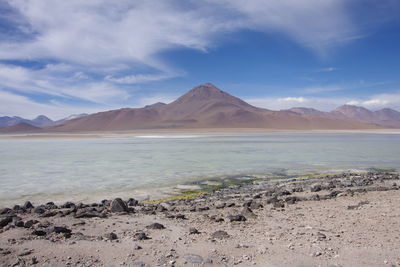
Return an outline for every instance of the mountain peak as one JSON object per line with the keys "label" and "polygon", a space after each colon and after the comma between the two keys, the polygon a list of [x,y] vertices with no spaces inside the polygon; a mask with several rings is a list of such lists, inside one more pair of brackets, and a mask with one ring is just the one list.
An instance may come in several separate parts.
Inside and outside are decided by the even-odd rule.
{"label": "mountain peak", "polygon": [[35,121],[40,121],[38,120],[47,121],[51,121],[47,116],[43,115],[41,115],[37,116],[34,120]]}
{"label": "mountain peak", "polygon": [[176,102],[188,102],[197,101],[195,102],[204,101],[211,101],[209,100],[215,101],[232,102],[239,103],[239,102],[243,104],[245,102],[238,98],[231,95],[221,90],[213,84],[211,83],[207,83],[200,85],[193,88],[185,94],[179,98],[178,98]]}
{"label": "mountain peak", "polygon": [[369,110],[363,107],[359,106],[358,106],[347,104],[340,106],[334,110],[352,110],[365,111],[369,111]]}
{"label": "mountain peak", "polygon": [[156,102],[156,103],[144,106],[144,108],[154,108],[159,107],[167,105],[166,104],[162,102]]}
{"label": "mountain peak", "polygon": [[210,83],[206,83],[195,87],[188,92],[189,93],[193,93],[200,94],[204,96],[212,96],[216,94],[218,95],[223,94],[227,94],[215,86],[214,84]]}

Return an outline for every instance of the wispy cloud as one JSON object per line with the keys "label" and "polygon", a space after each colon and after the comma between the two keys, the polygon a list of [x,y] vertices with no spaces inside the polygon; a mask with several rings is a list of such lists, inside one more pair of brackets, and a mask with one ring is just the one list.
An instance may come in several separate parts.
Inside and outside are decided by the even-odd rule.
{"label": "wispy cloud", "polygon": [[294,107],[306,107],[318,109],[324,111],[330,111],[341,105],[346,104],[366,107],[367,109],[375,110],[389,107],[400,111],[400,90],[399,92],[390,94],[380,94],[369,97],[356,99],[347,97],[284,97],[286,98],[276,97],[263,97],[246,99],[247,102],[256,106],[274,110],[287,109]]}
{"label": "wispy cloud", "polygon": [[[211,48],[217,46],[225,34],[245,30],[286,35],[295,42],[319,54],[324,54],[332,48],[346,43],[362,35],[362,30],[357,26],[351,13],[351,0],[289,0],[285,1],[265,0],[202,0],[198,1],[162,0],[147,1],[143,0],[100,0],[96,1],[90,0],[6,0],[2,2],[7,13],[1,16],[13,32],[0,38],[0,60],[13,62],[14,66],[3,63],[0,67],[0,88],[12,89],[14,92],[43,94],[56,97],[77,98],[92,102],[108,105],[112,105],[118,102],[123,103],[132,96],[132,90],[128,85],[159,81],[183,75],[185,70],[175,69],[169,62],[160,57],[161,52],[177,48],[185,48],[207,52]],[[53,62],[41,68],[32,68],[19,62],[32,62],[30,61]],[[332,66],[325,71],[334,71]]]}
{"label": "wispy cloud", "polygon": [[332,67],[328,67],[326,68],[322,68],[316,71],[319,72],[331,72],[339,70],[338,68]]}
{"label": "wispy cloud", "polygon": [[395,109],[400,110],[400,91],[396,92],[398,93],[383,94],[379,94],[363,99],[353,99],[347,102],[347,104],[354,105],[364,106],[364,107],[372,109],[377,109],[381,108],[390,107]]}

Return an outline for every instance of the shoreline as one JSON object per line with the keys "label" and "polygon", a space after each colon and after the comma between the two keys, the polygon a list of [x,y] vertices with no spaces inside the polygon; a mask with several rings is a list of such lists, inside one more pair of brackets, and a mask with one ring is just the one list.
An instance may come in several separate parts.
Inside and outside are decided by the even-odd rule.
{"label": "shoreline", "polygon": [[154,202],[115,199],[89,204],[67,202],[61,205],[49,203],[32,207],[30,203],[1,210],[0,258],[7,266],[16,263],[62,266],[100,266],[107,265],[138,266],[197,266],[204,264],[211,266],[231,265],[248,266],[291,266],[301,264],[309,266],[321,265],[350,266],[384,266],[388,264],[400,264],[399,222],[400,178],[399,173],[368,172],[364,173],[343,173],[314,178],[295,177],[288,180],[254,180],[244,184],[235,184],[220,188],[216,186],[206,194],[194,195],[201,191],[190,191],[186,196]]}
{"label": "shoreline", "polygon": [[48,202],[52,202],[58,205],[67,202],[76,202],[89,203],[100,202],[101,200],[116,197],[127,199],[133,197],[140,201],[156,201],[164,199],[172,199],[181,195],[186,195],[187,192],[205,192],[209,193],[232,185],[247,184],[256,181],[262,181],[266,182],[276,180],[288,181],[291,179],[302,179],[322,177],[328,175],[334,175],[351,172],[364,173],[371,171],[385,172],[384,171],[396,172],[396,169],[378,168],[356,168],[320,169],[285,170],[284,172],[277,172],[273,171],[267,172],[260,172],[213,175],[209,175],[182,179],[164,184],[156,188],[150,185],[129,189],[123,189],[102,190],[81,192],[72,194],[66,191],[54,193],[44,192],[35,194],[19,196],[9,200],[4,199],[0,199],[0,209],[4,208],[8,206],[21,205],[26,201],[30,201],[34,205]]}
{"label": "shoreline", "polygon": [[190,134],[255,134],[273,134],[277,133],[286,134],[400,134],[400,129],[368,129],[336,130],[295,130],[252,128],[198,128],[194,129],[141,129],[121,131],[96,131],[74,132],[51,132],[29,133],[18,133],[4,134],[0,133],[0,140],[11,140],[34,139],[68,139],[91,138],[106,138],[121,137],[134,134],[143,134],[147,135],[156,134]]}

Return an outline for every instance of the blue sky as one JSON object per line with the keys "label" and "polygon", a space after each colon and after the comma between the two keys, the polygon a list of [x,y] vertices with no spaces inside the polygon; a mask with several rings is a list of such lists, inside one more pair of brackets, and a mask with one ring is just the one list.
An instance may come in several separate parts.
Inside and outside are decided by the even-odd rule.
{"label": "blue sky", "polygon": [[139,107],[159,101],[170,102],[196,85],[208,82],[257,106],[273,109],[283,109],[298,106],[312,107],[327,111],[346,103],[363,106],[374,110],[385,107],[400,109],[400,2],[396,0],[291,0],[282,1],[268,0],[200,0],[195,1],[159,0],[150,1],[72,0],[2,0],[0,4],[0,115],[15,115],[31,118],[43,113],[54,120],[78,113],[88,113],[124,107]]}

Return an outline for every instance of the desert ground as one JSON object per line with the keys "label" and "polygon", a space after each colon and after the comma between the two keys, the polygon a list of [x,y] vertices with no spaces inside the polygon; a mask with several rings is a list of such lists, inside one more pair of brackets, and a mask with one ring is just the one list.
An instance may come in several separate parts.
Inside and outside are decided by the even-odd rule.
{"label": "desert ground", "polygon": [[141,202],[134,199],[125,200],[119,199],[105,200],[100,203],[86,204],[69,202],[60,204],[49,203],[35,206],[28,203],[1,210],[0,251],[1,266],[217,266],[400,266],[400,190],[400,178],[398,173],[344,173],[339,175],[328,175],[323,177],[303,179],[256,181],[246,184],[231,186],[208,194],[193,192],[165,200]]}

